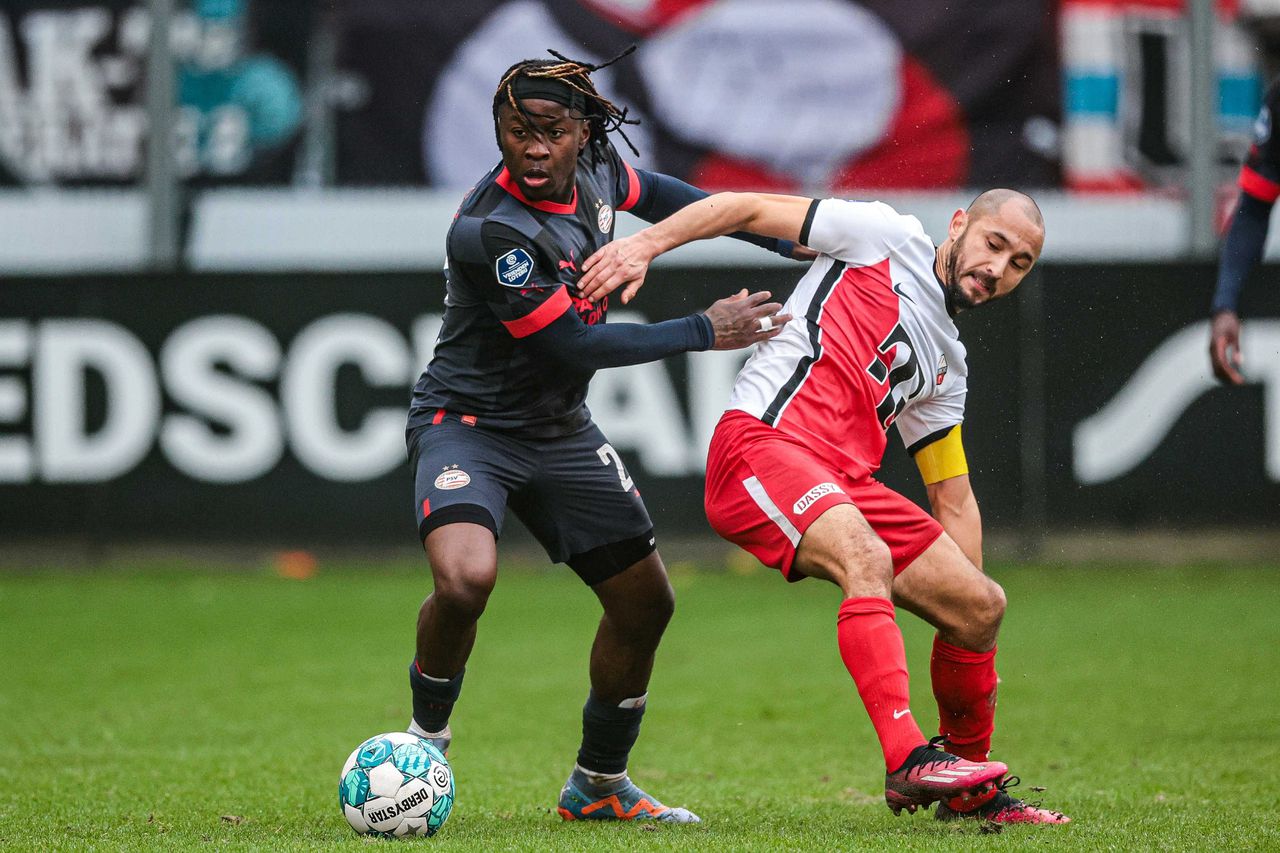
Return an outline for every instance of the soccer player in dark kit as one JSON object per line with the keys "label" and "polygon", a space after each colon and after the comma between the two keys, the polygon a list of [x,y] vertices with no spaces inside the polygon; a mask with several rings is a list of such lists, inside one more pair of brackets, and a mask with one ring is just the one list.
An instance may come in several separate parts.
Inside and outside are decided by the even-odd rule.
{"label": "soccer player in dark kit", "polygon": [[1261,261],[1269,230],[1271,214],[1280,193],[1280,135],[1273,133],[1274,116],[1280,108],[1280,77],[1270,84],[1254,127],[1254,139],[1238,177],[1240,191],[1237,208],[1221,249],[1218,277],[1211,307],[1210,359],[1215,376],[1225,384],[1240,385],[1245,384],[1243,352],[1241,348],[1241,322],[1236,308],[1248,274]]}
{"label": "soccer player in dark kit", "polygon": [[[742,348],[774,337],[789,319],[767,293],[740,292],[687,317],[651,324],[605,324],[607,302],[590,303],[576,289],[580,263],[612,238],[617,209],[653,222],[706,195],[668,176],[633,169],[621,159],[606,135],[627,122],[625,114],[597,92],[589,76],[597,67],[555,54],[556,60],[522,61],[503,74],[492,104],[501,161],[466,196],[447,238],[447,295],[443,326],[432,360],[414,389],[407,431],[419,530],[431,567],[435,588],[420,610],[415,659],[409,668],[414,710],[409,730],[446,749],[452,737],[448,724],[484,607],[497,579],[497,543],[507,506],[526,524],[554,562],[566,562],[595,593],[604,610],[590,655],[590,692],[583,711],[581,748],[557,806],[563,819],[650,819],[683,823],[699,821],[691,811],[666,806],[637,787],[627,776],[628,755],[638,735],[657,644],[673,611],[674,599],[646,508],[618,456],[583,405],[594,370],[651,361],[687,351]],[[788,242],[742,236],[787,256]]]}

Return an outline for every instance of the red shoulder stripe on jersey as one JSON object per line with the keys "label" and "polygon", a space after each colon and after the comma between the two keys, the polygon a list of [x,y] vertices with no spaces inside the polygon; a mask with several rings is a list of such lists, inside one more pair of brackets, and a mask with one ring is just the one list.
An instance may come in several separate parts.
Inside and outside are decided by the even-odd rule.
{"label": "red shoulder stripe on jersey", "polygon": [[1280,184],[1265,177],[1245,164],[1241,170],[1238,183],[1240,187],[1244,192],[1260,201],[1267,203],[1274,203],[1280,196]]}
{"label": "red shoulder stripe on jersey", "polygon": [[565,311],[571,307],[572,303],[566,288],[562,287],[529,314],[515,320],[502,322],[512,336],[517,339],[526,337],[540,331],[560,317]]}
{"label": "red shoulder stripe on jersey", "polygon": [[524,204],[542,211],[555,214],[575,214],[578,198],[577,188],[575,184],[572,198],[570,203],[564,204],[547,201],[535,201],[527,199],[510,175],[509,171],[504,167],[495,180],[497,184]]}
{"label": "red shoulder stripe on jersey", "polygon": [[621,211],[628,211],[638,202],[641,190],[641,184],[638,175],[630,164],[624,161],[624,165],[628,178],[628,193],[626,198],[618,208]]}

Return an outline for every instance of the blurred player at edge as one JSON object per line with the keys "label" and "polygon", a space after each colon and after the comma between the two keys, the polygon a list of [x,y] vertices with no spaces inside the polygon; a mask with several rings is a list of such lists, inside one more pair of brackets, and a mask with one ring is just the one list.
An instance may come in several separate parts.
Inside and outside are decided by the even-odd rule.
{"label": "blurred player at edge", "polygon": [[1241,324],[1237,311],[1239,297],[1249,272],[1261,259],[1268,234],[1270,215],[1280,192],[1280,142],[1273,137],[1272,119],[1280,105],[1280,78],[1270,85],[1254,128],[1255,137],[1241,170],[1238,181],[1241,191],[1238,204],[1221,251],[1217,283],[1211,306],[1211,330],[1210,355],[1214,373],[1221,382],[1239,385],[1245,383],[1242,374],[1243,359],[1240,347]]}
{"label": "blurred player at edge", "polygon": [[[653,221],[707,195],[673,178],[634,169],[622,161],[606,135],[626,122],[625,115],[596,91],[589,76],[597,67],[555,55],[557,60],[523,60],[504,73],[492,103],[501,161],[466,195],[447,237],[447,304],[434,355],[414,390],[407,430],[419,530],[431,567],[435,587],[419,613],[415,659],[409,668],[414,712],[409,729],[446,750],[452,737],[448,723],[486,604],[497,578],[497,541],[508,505],[533,533],[554,562],[566,562],[595,593],[604,610],[590,655],[590,693],[583,711],[581,749],[558,803],[562,818],[698,821],[689,810],[667,807],[632,784],[626,772],[629,753],[638,736],[657,644],[673,612],[673,592],[657,551],[651,519],[620,458],[590,417],[584,402],[595,369],[647,362],[688,351],[739,348],[771,338],[787,323],[767,293],[740,293],[684,318],[652,324],[605,324],[606,302],[590,303],[575,290],[581,261],[612,239],[616,209]],[[743,234],[744,238],[789,255],[791,245]]]}
{"label": "blurred player at edge", "polygon": [[[587,262],[580,287],[594,299],[625,283],[624,303],[640,288],[650,259],[685,242],[741,229],[796,241],[821,253],[783,308],[800,319],[754,353],[737,377],[732,398],[712,437],[707,470],[706,510],[714,529],[793,581],[809,576],[831,581],[844,592],[837,623],[838,646],[880,740],[886,765],[886,801],[895,813],[940,801],[937,818],[970,816],[1003,823],[1065,823],[1067,817],[1011,797],[1006,765],[988,760],[996,700],[995,642],[1005,607],[1003,590],[982,573],[981,523],[960,438],[967,384],[966,352],[953,319],[957,313],[1010,294],[1031,269],[1043,247],[1044,223],[1036,203],[1020,192],[998,189],[981,194],[966,211],[956,210],[943,245],[936,248],[917,220],[883,204],[743,193],[715,195],[604,249]],[[930,668],[942,736],[926,742],[909,705],[908,674],[893,601],[938,628]],[[886,431],[895,423],[927,486],[933,516],[872,478],[886,448]]]}

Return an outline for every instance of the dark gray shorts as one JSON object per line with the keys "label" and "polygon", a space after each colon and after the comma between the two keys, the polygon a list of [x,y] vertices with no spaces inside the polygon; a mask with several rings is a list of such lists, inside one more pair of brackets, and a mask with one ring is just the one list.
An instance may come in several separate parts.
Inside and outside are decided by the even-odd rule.
{"label": "dark gray shorts", "polygon": [[507,506],[524,523],[543,546],[553,562],[567,562],[588,584],[595,584],[622,571],[654,551],[652,521],[619,456],[593,422],[570,436],[550,439],[524,439],[465,423],[456,415],[448,414],[439,422],[416,428],[408,437],[410,461],[415,474],[415,507],[420,539],[444,524],[463,522],[482,524],[500,537]]}

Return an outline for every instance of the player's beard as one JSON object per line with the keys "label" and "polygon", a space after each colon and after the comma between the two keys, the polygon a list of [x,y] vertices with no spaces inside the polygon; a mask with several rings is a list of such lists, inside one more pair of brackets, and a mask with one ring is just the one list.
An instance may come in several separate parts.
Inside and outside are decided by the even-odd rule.
{"label": "player's beard", "polygon": [[991,287],[987,287],[988,279],[975,270],[972,274],[978,287],[987,291],[987,299],[977,303],[961,285],[965,263],[961,248],[965,243],[968,227],[964,229],[952,246],[945,265],[945,288],[950,306],[953,313],[971,309],[994,299],[995,282],[991,282]]}
{"label": "player's beard", "polygon": [[960,285],[960,247],[967,232],[967,227],[953,244],[945,265],[945,279],[944,284],[950,305],[953,311],[957,312],[974,308],[976,305],[968,294]]}

